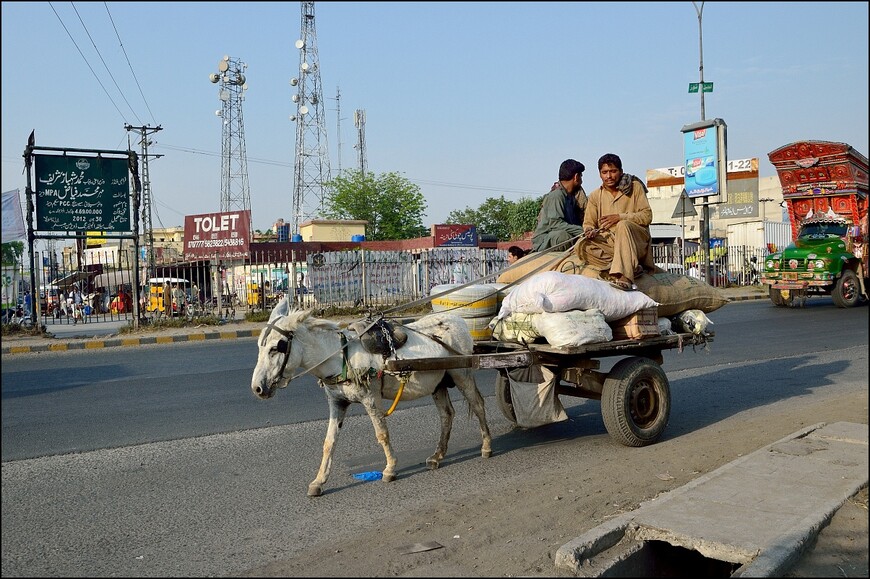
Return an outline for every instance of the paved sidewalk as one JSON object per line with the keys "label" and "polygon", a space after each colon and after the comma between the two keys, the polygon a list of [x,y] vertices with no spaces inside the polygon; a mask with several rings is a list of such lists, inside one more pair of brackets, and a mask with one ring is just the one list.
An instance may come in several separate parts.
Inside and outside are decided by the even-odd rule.
{"label": "paved sidewalk", "polygon": [[[86,350],[113,347],[226,339],[248,338],[258,336],[265,323],[240,320],[229,320],[224,324],[174,328],[163,328],[154,330],[142,329],[134,333],[120,333],[122,328],[130,326],[128,321],[91,322],[73,325],[65,324],[48,325],[46,336],[3,335],[1,353],[5,355],[55,351]],[[759,299],[769,299],[764,287],[751,286],[747,287],[720,289],[720,292],[731,301],[739,301]],[[350,316],[337,321],[347,321],[358,318]]]}

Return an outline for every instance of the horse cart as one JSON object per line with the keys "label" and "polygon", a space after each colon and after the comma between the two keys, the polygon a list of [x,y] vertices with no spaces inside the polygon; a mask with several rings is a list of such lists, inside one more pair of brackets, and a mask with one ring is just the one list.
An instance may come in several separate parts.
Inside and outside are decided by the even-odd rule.
{"label": "horse cart", "polygon": [[[495,392],[499,407],[506,417],[517,425],[517,418],[511,395],[509,372],[514,369],[543,365],[556,376],[555,394],[600,400],[603,420],[609,435],[625,446],[639,447],[653,444],[659,439],[668,423],[671,405],[669,381],[662,367],[664,350],[701,346],[713,340],[714,332],[707,331],[702,334],[682,333],[637,339],[616,340],[570,347],[554,347],[548,344],[531,343],[526,345],[512,342],[490,341],[476,341],[472,355],[452,355],[439,358],[391,359],[386,362],[386,371],[405,372],[461,368],[498,370]],[[608,372],[600,371],[602,358],[621,357]]]}

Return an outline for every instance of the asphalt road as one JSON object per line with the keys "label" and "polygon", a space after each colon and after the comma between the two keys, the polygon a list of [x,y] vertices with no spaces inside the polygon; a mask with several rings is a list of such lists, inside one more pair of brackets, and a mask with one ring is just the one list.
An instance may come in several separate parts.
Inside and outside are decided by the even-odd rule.
{"label": "asphalt road", "polygon": [[[383,457],[367,418],[357,415],[346,419],[333,472],[323,498],[308,500],[304,492],[319,463],[327,407],[316,384],[299,382],[268,401],[257,401],[248,389],[256,348],[254,338],[204,344],[177,344],[51,354],[33,354],[4,358],[2,371],[3,421],[3,575],[183,576],[228,575],[265,564],[342,533],[371,528],[383,514],[387,496],[392,509],[410,509],[503,485],[571,452],[563,443],[581,444],[590,456],[612,452],[596,401],[564,400],[571,421],[543,429],[514,430],[500,414],[490,394],[492,384],[480,377],[499,460],[479,461],[479,434],[459,405],[449,454],[440,470],[429,474],[423,463],[435,444],[438,416],[428,404],[400,406],[389,424],[400,462],[399,483],[387,487],[359,482],[349,474],[383,469]],[[664,353],[674,405],[666,438],[687,436],[740,413],[793,400],[839,395],[867,385],[868,307],[842,310],[819,298],[802,309],[773,308],[768,302],[733,303],[711,314],[717,337],[707,350]]]}

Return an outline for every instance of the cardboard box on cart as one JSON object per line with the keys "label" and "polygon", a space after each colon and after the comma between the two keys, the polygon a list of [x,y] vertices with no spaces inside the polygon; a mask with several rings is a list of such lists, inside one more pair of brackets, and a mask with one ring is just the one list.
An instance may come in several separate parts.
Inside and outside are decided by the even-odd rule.
{"label": "cardboard box on cart", "polygon": [[639,339],[659,336],[657,307],[643,309],[631,315],[612,322],[610,322],[614,340]]}

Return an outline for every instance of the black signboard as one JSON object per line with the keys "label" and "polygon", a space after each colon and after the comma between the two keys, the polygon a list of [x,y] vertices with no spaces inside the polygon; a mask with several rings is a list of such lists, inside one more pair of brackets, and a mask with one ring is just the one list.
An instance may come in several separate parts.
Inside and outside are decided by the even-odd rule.
{"label": "black signboard", "polygon": [[115,233],[132,231],[131,221],[128,158],[44,155],[34,155],[35,160],[36,226],[37,231],[78,231],[97,230]]}

